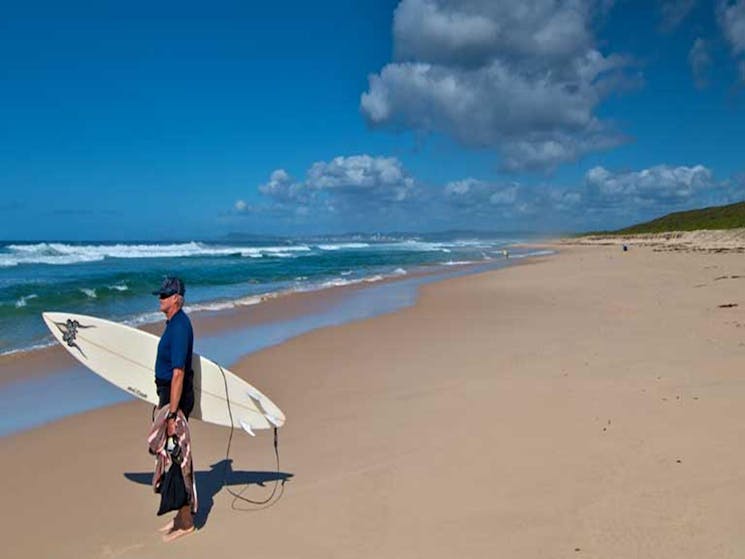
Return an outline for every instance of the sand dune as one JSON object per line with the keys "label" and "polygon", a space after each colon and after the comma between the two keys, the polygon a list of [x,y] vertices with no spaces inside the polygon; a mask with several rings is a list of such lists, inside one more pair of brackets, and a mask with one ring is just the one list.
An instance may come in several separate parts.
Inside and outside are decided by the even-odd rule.
{"label": "sand dune", "polygon": [[668,232],[662,233],[610,236],[594,235],[561,241],[565,244],[594,245],[613,245],[650,246],[659,250],[680,251],[745,252],[745,228],[724,230],[707,230]]}

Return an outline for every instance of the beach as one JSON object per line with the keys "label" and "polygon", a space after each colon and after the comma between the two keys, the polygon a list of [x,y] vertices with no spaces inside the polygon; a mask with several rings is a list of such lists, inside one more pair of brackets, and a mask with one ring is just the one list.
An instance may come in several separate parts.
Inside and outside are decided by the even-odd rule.
{"label": "beach", "polygon": [[[745,555],[744,405],[745,265],[737,252],[656,250],[653,246],[588,246],[556,244],[557,255],[527,259],[519,265],[422,285],[415,305],[355,322],[313,330],[242,358],[230,368],[269,395],[288,416],[279,434],[279,476],[270,432],[233,434],[229,473],[223,474],[229,430],[195,421],[191,426],[201,510],[197,533],[170,544],[160,542],[157,499],[149,485],[153,462],[145,446],[151,411],[146,403],[130,401],[66,417],[41,427],[0,438],[3,549],[7,557],[159,557],[168,552],[187,557],[238,555],[265,557],[510,557],[725,558]],[[230,488],[255,501],[268,497],[278,477],[283,480],[270,507],[236,501],[221,484],[226,478]],[[224,321],[237,321],[247,308],[234,310]],[[48,359],[71,359],[58,347]],[[204,329],[220,328],[218,315]]]}

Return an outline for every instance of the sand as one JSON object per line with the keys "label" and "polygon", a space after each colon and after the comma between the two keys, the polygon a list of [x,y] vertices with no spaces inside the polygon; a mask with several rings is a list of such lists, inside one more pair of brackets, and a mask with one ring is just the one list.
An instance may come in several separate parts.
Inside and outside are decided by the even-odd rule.
{"label": "sand", "polygon": [[734,252],[741,253],[745,252],[745,227],[723,230],[711,230],[677,231],[657,233],[622,235],[590,235],[564,241],[565,244],[576,245],[625,245],[653,247],[657,251],[712,252]]}
{"label": "sand", "polygon": [[[424,286],[416,306],[360,322],[314,331],[247,357],[233,368],[277,401],[289,419],[280,432],[281,471],[286,480],[281,497],[272,507],[245,506],[249,511],[233,510],[234,500],[221,485],[228,430],[194,421],[192,431],[202,510],[199,532],[169,545],[158,537],[157,501],[148,484],[152,463],[144,445],[150,410],[144,403],[132,402],[69,417],[47,426],[0,439],[4,557],[161,557],[165,552],[187,557],[229,556],[306,558],[393,557],[483,557],[724,558],[745,556],[745,450],[745,374],[745,298],[745,263],[737,253],[659,252],[652,247],[561,246],[560,254],[523,265]],[[227,477],[236,491],[253,481],[244,494],[257,500],[271,493],[275,468],[271,433],[264,432],[254,439],[237,432],[231,452],[233,473]]]}

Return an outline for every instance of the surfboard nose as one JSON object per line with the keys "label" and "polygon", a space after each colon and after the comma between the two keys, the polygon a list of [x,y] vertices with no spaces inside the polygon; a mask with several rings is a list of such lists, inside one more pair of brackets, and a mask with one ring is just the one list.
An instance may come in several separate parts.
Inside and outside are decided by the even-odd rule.
{"label": "surfboard nose", "polygon": [[62,313],[46,311],[41,313],[43,320],[48,324],[62,319]]}
{"label": "surfboard nose", "polygon": [[48,328],[56,338],[59,338],[59,327],[58,329],[55,324],[64,323],[71,316],[69,315],[57,312],[51,312],[47,311],[41,313],[43,319],[45,323]]}
{"label": "surfboard nose", "polygon": [[54,313],[48,312],[42,312],[41,314],[44,321],[48,328],[54,332],[53,328],[55,320]]}

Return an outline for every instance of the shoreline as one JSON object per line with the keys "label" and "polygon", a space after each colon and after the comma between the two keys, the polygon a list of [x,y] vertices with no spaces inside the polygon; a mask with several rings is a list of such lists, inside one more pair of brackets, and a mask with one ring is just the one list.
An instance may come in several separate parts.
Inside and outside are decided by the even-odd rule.
{"label": "shoreline", "polygon": [[[299,289],[290,289],[282,291],[274,291],[227,300],[217,299],[194,303],[186,302],[186,309],[190,316],[197,317],[209,324],[214,317],[219,321],[226,317],[242,314],[246,310],[263,309],[275,301],[284,301],[290,298],[297,304],[312,307],[319,307],[308,300],[321,298],[344,292],[408,279],[441,274],[453,269],[461,270],[504,262],[502,258],[490,258],[479,261],[477,260],[465,262],[418,265],[404,273],[377,274],[351,281],[338,283],[328,282]],[[56,346],[56,342],[50,336],[48,341],[42,344],[8,350],[0,354],[0,369],[4,366],[13,364],[15,359],[23,359]],[[146,311],[120,322],[153,333],[162,321],[157,310]],[[539,250],[551,243],[520,243],[515,245],[509,245],[505,248]],[[542,254],[519,254],[511,254],[513,260]],[[148,315],[158,316],[158,319],[144,320]],[[0,386],[4,380],[0,373]]]}
{"label": "shoreline", "polygon": [[[463,275],[522,264],[525,258],[539,258],[545,254],[536,248],[515,258],[425,269],[403,276],[388,277],[374,282],[360,282],[313,291],[290,292],[266,298],[259,304],[215,311],[211,309],[190,313],[195,329],[195,351],[229,367],[236,361],[254,352],[280,343],[311,330],[365,319],[413,305],[421,285]],[[0,437],[39,427],[73,414],[132,400],[132,396],[108,384],[69,356],[64,349],[55,344],[47,348],[0,356],[0,404],[9,411],[0,424]],[[44,392],[45,385],[54,387],[59,394],[48,401],[36,395]],[[139,326],[144,330],[157,334],[163,326],[162,321]],[[43,413],[31,415],[25,411],[33,403],[42,407]],[[369,308],[373,297],[379,299],[375,308]],[[59,403],[66,394],[67,401]]]}
{"label": "shoreline", "polygon": [[[178,245],[156,243],[149,245],[60,245],[44,243],[22,247],[3,244],[4,263],[1,267],[3,281],[0,356],[42,348],[53,342],[39,316],[40,312],[68,310],[109,319],[134,327],[159,321],[161,315],[152,305],[150,292],[165,274],[184,274],[189,284],[187,312],[217,311],[254,306],[266,299],[293,293],[325,291],[329,287],[370,283],[470,262],[474,263],[500,259],[505,246],[517,240],[505,238],[446,239],[429,241],[413,238],[389,242],[327,244],[296,242],[286,246],[221,246],[206,241]],[[62,252],[69,256],[57,258]]]}

